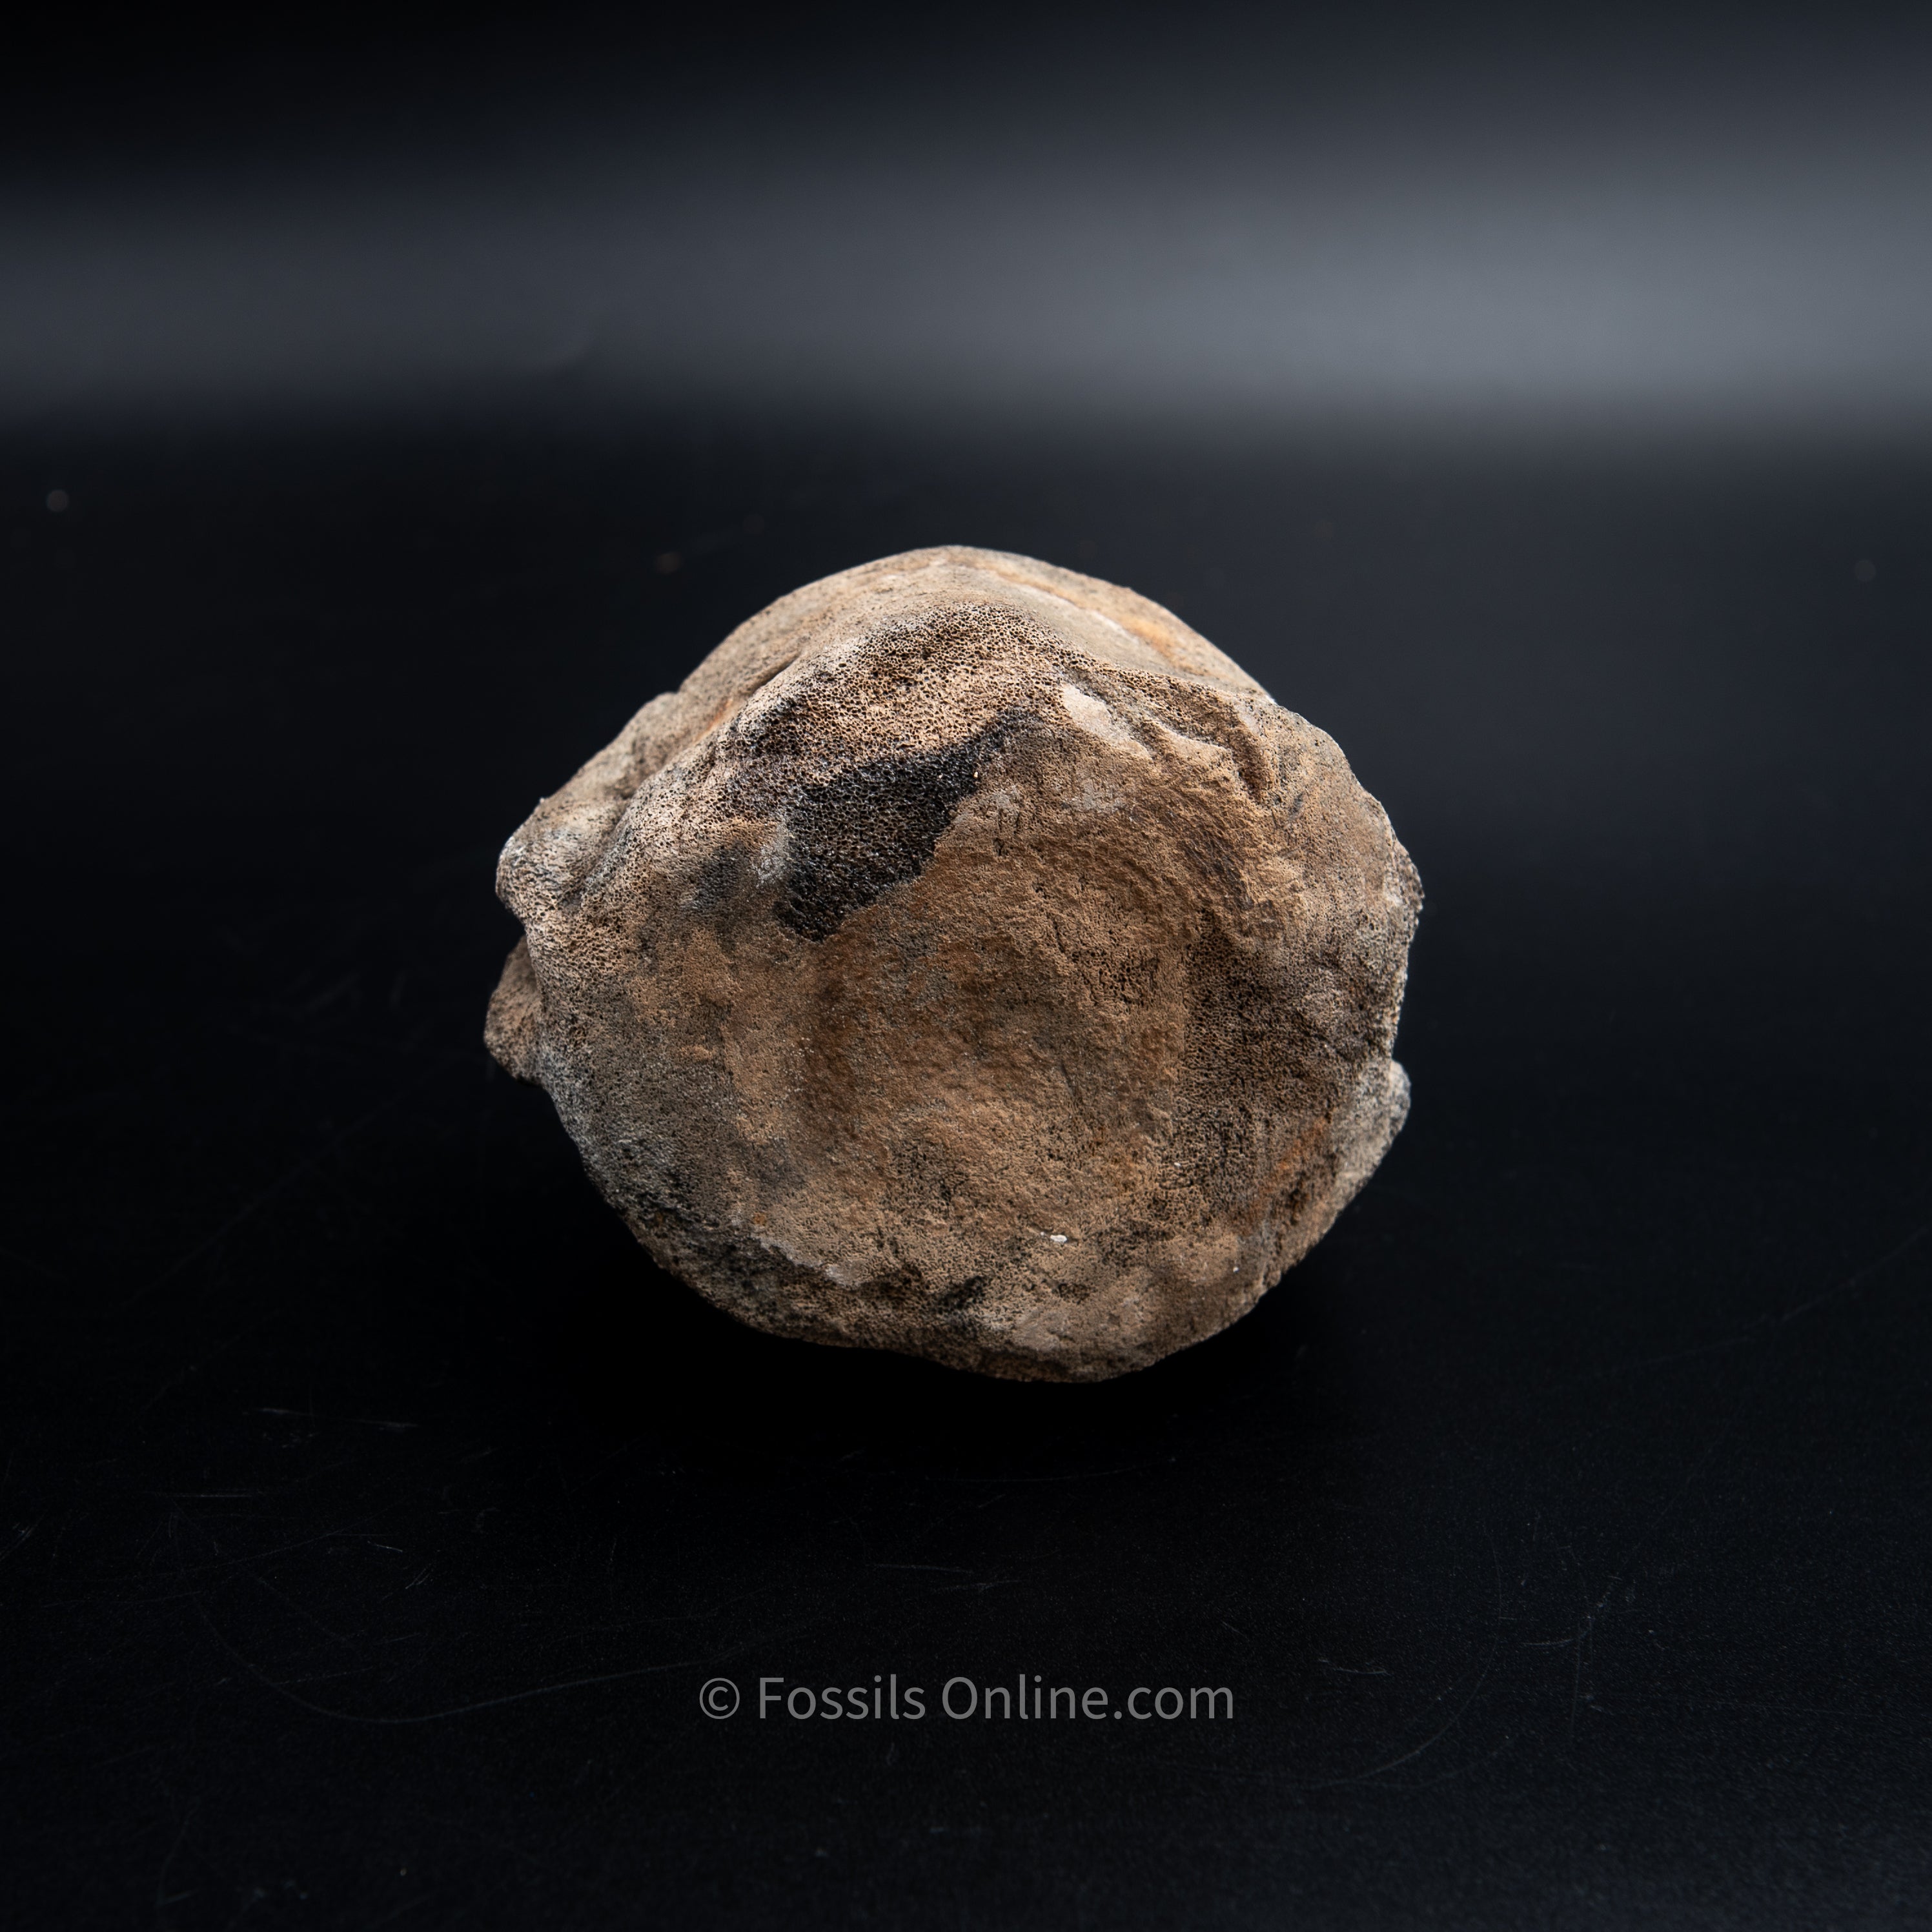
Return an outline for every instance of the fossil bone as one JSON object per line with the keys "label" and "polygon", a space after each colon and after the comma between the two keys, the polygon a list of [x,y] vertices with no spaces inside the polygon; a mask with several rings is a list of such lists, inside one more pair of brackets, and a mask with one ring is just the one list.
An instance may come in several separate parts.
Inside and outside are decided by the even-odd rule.
{"label": "fossil bone", "polygon": [[892,556],[808,585],[752,618],[533,812],[503,850],[498,890],[526,928],[490,1005],[488,1044],[506,1070],[548,1090],[597,1186],[657,1262],[746,1322],[790,1336],[902,1351],[1000,1376],[1092,1380],[1144,1366],[1232,1322],[1318,1239],[1382,1157],[1407,1112],[1408,1081],[1390,1055],[1420,891],[1410,859],[1336,746],[1168,612],[1127,590],[1019,556],[954,547]]}

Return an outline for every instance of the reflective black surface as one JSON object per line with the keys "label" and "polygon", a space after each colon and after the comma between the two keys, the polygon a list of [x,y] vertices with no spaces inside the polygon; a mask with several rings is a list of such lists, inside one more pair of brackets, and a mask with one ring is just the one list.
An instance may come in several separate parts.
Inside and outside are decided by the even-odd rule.
{"label": "reflective black surface", "polygon": [[[374,429],[20,430],[5,458],[10,1039],[1,1570],[10,1922],[24,1924],[1851,1925],[1917,1922],[1932,1877],[1924,1424],[1932,1325],[1923,1021],[1932,460],[1874,446],[1139,439],[478,416]],[[941,539],[1010,547],[1113,577],[1170,604],[1340,740],[1416,855],[1428,894],[1400,1040],[1416,1109],[1386,1166],[1318,1251],[1237,1329],[1140,1377],[1087,1389],[1009,1385],[745,1333],[654,1272],[586,1184],[546,1100],[494,1071],[478,1033],[512,924],[490,894],[495,848],[533,800],[760,603],[832,568]],[[925,1719],[759,1717],[758,1685],[868,1687],[924,1687]],[[1094,1718],[949,1718],[942,1684],[1101,1689]],[[1229,1690],[1232,1719],[1113,1716],[1137,1687]],[[714,1720],[698,1691],[722,1676],[745,1701]]]}

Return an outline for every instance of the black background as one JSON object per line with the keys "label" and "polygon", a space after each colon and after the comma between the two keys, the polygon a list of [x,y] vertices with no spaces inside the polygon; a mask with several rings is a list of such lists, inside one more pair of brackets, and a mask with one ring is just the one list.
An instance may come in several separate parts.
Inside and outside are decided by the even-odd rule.
{"label": "black background", "polygon": [[[1768,419],[1283,421],[1172,409],[1161,420],[605,394],[570,370],[323,404],[62,397],[14,408],[0,448],[10,798],[4,1604],[5,1880],[17,1924],[1855,1925],[1924,1923],[1932,1876],[1932,1690],[1925,1628],[1929,1221],[1924,980],[1932,442],[1879,407],[1836,432]],[[482,1010],[515,927],[489,890],[496,848],[536,798],[769,598],[862,559],[940,541],[1014,548],[1125,582],[1172,607],[1342,742],[1417,858],[1428,894],[1399,1045],[1417,1100],[1394,1153],[1324,1244],[1237,1328],[1142,1376],[1090,1388],[1011,1385],[743,1332],[652,1269],[590,1189],[544,1098],[497,1073],[480,1048]],[[1233,1720],[950,1721],[938,1687],[1025,1673],[1075,1688],[1228,1686]],[[134,38],[51,44],[40,112],[105,75],[90,142],[170,59],[232,78],[224,47]],[[755,1684],[869,1684],[875,1672],[926,1687],[923,1722],[760,1720]],[[324,80],[375,40],[269,50]],[[735,1718],[704,1717],[698,1687],[722,1675],[746,1692]]]}

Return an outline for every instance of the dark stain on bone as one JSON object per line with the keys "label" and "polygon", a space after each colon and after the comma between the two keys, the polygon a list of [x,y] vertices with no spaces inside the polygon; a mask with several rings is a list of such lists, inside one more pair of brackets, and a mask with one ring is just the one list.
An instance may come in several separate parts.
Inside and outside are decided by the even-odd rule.
{"label": "dark stain on bone", "polygon": [[1018,716],[1004,716],[972,737],[938,751],[892,754],[868,761],[833,778],[801,788],[788,812],[789,862],[775,914],[790,928],[815,941],[829,938],[854,913],[923,870],[960,802],[977,788],[982,773],[1023,722]]}

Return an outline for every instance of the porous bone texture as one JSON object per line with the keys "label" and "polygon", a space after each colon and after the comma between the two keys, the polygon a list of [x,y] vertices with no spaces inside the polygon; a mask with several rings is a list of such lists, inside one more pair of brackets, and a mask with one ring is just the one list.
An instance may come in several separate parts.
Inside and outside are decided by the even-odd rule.
{"label": "porous bone texture", "polygon": [[1318,1240],[1379,1161],[1406,1113],[1408,1084],[1390,1054],[1420,890],[1412,863],[1335,745],[1168,612],[1129,591],[1019,556],[950,548],[890,557],[803,587],[749,620],[531,814],[503,851],[498,889],[525,928],[491,1005],[486,1037],[504,1067],[547,1088],[597,1185],[658,1262],[746,1322],[793,1337],[908,1352],[966,1369],[1022,1378],[1098,1379],[1146,1365],[1234,1322]]}

